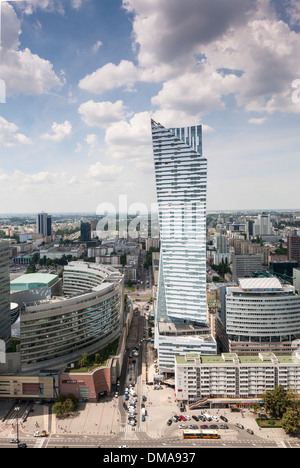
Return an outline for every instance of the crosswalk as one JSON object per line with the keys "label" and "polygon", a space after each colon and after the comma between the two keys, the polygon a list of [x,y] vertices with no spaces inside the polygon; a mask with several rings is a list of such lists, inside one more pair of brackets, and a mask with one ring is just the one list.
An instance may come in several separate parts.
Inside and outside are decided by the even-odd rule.
{"label": "crosswalk", "polygon": [[279,448],[287,448],[287,447],[284,441],[282,439],[281,441],[277,441],[276,443]]}
{"label": "crosswalk", "polygon": [[119,428],[119,432],[128,432],[133,433],[142,432],[146,432],[146,427],[145,425],[141,426],[133,427],[128,424],[124,425],[126,426],[122,426]]}

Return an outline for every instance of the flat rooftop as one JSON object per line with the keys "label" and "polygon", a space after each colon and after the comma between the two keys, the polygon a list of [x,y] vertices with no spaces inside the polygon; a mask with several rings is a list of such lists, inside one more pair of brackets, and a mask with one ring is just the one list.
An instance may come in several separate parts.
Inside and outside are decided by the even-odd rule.
{"label": "flat rooftop", "polygon": [[272,277],[267,277],[265,278],[244,278],[238,279],[239,284],[242,289],[245,290],[264,290],[262,291],[269,290],[282,290],[283,286],[278,278]]}
{"label": "flat rooftop", "polygon": [[186,365],[189,363],[197,364],[198,363],[210,365],[217,365],[224,364],[222,365],[235,364],[251,364],[260,365],[264,366],[269,364],[272,365],[277,363],[282,364],[293,364],[300,365],[300,354],[292,355],[276,355],[272,353],[260,353],[256,355],[240,356],[234,353],[226,353],[218,355],[201,355],[197,353],[191,354],[179,355],[175,357],[177,364],[181,364]]}
{"label": "flat rooftop", "polygon": [[19,291],[23,290],[36,289],[50,287],[58,281],[59,277],[55,275],[43,273],[35,273],[31,274],[26,274],[19,277],[11,281],[10,285],[11,291]]}

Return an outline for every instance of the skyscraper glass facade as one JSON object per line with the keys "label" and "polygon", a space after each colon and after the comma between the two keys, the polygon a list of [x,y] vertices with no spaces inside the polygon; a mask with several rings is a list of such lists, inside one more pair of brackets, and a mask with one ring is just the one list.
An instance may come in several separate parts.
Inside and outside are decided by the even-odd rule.
{"label": "skyscraper glass facade", "polygon": [[206,286],[206,204],[207,182],[207,161],[202,154],[202,126],[196,126],[184,128],[167,129],[152,120],[152,134],[157,194],[161,240],[161,255],[157,302],[157,320],[181,323],[194,323],[206,325],[207,319]]}
{"label": "skyscraper glass facade", "polygon": [[10,305],[10,286],[9,255],[10,251],[8,242],[0,242],[0,339],[7,342],[10,337],[11,333]]}

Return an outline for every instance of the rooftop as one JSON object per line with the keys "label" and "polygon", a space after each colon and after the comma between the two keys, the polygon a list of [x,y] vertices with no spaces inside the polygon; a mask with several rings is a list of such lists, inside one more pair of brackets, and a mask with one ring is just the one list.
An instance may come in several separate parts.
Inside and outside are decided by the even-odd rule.
{"label": "rooftop", "polygon": [[245,290],[280,290],[284,289],[279,279],[274,277],[264,277],[262,278],[243,278],[238,280],[239,282],[240,287]]}
{"label": "rooftop", "polygon": [[300,365],[300,354],[298,353],[291,355],[276,355],[272,353],[260,353],[256,355],[250,355],[240,356],[236,354],[232,353],[226,353],[218,355],[201,355],[196,353],[192,354],[180,355],[176,356],[176,363],[185,365],[189,363],[193,363],[195,364],[200,363],[208,365],[230,364],[256,364],[254,365],[260,364],[263,366],[270,364],[276,364],[277,362],[281,364],[293,364]]}
{"label": "rooftop", "polygon": [[35,273],[31,274],[26,274],[19,277],[11,281],[10,286],[11,284],[11,290],[15,291],[19,290],[23,290],[43,288],[49,287],[53,285],[54,283],[58,281],[59,277],[55,275],[43,273]]}

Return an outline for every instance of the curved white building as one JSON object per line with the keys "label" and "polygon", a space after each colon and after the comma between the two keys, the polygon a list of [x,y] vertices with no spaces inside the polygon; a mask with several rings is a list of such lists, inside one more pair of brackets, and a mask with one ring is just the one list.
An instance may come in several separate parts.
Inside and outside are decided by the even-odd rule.
{"label": "curved white building", "polygon": [[91,354],[98,351],[119,337],[123,324],[124,295],[123,288],[123,276],[117,271],[109,267],[81,262],[72,262],[65,269],[67,296],[59,297],[33,304],[27,304],[21,315],[21,360],[22,370],[35,370],[43,368],[56,368],[78,359],[85,353]]}
{"label": "curved white building", "polygon": [[239,279],[239,286],[228,287],[226,291],[226,332],[228,337],[230,352],[247,353],[246,354],[268,350],[274,352],[281,352],[291,353],[294,349],[292,346],[293,341],[300,337],[300,296],[295,294],[295,288],[287,284],[283,284],[276,278],[253,278]]}

